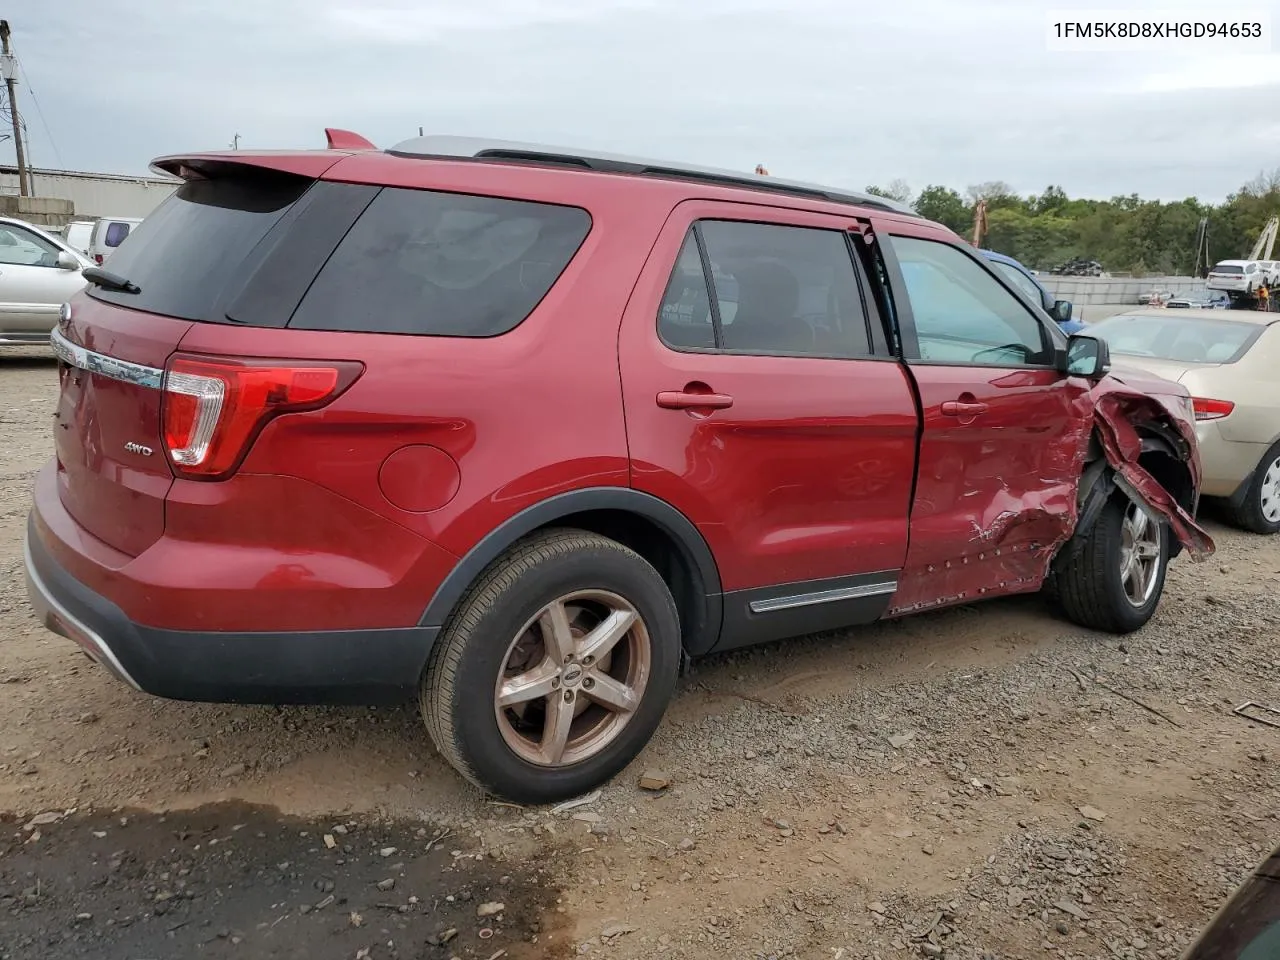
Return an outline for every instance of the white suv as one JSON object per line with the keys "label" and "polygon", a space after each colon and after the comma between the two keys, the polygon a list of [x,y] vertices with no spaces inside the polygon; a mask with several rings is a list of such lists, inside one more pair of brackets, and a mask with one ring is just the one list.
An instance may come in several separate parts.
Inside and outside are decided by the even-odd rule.
{"label": "white suv", "polygon": [[1235,297],[1241,295],[1252,297],[1257,287],[1265,281],[1270,283],[1272,279],[1271,272],[1263,267],[1264,262],[1239,260],[1225,260],[1216,264],[1208,273],[1207,288],[1211,290],[1221,290]]}

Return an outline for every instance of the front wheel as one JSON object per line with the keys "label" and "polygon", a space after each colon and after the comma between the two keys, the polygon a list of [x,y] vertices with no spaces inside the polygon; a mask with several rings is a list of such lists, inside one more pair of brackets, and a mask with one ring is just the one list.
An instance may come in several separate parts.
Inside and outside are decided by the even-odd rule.
{"label": "front wheel", "polygon": [[421,689],[421,707],[429,733],[443,756],[467,779],[498,796],[521,803],[547,803],[579,795],[621,771],[646,744],[661,719],[677,683],[680,643],[678,616],[669,589],[654,568],[639,555],[617,542],[584,531],[560,530],[534,535],[511,548],[482,574],[450,618],[431,656]]}
{"label": "front wheel", "polygon": [[1122,495],[1116,495],[1106,505],[1084,540],[1053,575],[1053,594],[1069,619],[1084,627],[1119,634],[1133,632],[1146,624],[1152,617],[1162,594],[1170,551],[1169,530],[1162,521],[1152,517],[1147,510]]}

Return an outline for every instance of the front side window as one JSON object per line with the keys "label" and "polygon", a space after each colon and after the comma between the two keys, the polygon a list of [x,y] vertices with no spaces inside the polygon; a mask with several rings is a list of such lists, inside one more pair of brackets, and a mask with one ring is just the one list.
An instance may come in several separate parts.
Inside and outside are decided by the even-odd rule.
{"label": "front side window", "polygon": [[14,265],[56,267],[59,250],[56,245],[29,231],[12,224],[1,224],[0,229],[0,264]]}
{"label": "front side window", "polygon": [[1049,365],[1053,354],[1044,328],[1034,315],[967,254],[945,243],[895,235],[889,240],[901,266],[918,339],[920,359],[925,361],[991,366]]}
{"label": "front side window", "polygon": [[745,222],[708,220],[699,222],[686,238],[659,312],[659,331],[663,340],[675,349],[718,349],[740,354],[850,358],[871,356],[866,315],[847,239],[842,231]]}

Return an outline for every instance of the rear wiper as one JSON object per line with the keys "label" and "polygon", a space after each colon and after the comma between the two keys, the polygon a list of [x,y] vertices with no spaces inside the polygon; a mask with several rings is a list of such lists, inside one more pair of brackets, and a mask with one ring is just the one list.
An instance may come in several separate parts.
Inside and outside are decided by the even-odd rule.
{"label": "rear wiper", "polygon": [[81,274],[90,282],[97,286],[132,294],[136,294],[141,292],[137,285],[125,278],[98,267],[86,267]]}

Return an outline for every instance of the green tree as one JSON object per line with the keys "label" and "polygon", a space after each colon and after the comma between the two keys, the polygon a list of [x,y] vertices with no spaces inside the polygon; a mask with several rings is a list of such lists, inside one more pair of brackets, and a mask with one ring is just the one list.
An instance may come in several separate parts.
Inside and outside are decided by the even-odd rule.
{"label": "green tree", "polygon": [[947,187],[938,185],[929,185],[922,189],[916,201],[915,208],[922,217],[943,224],[960,235],[968,235],[971,229],[974,215],[973,206],[969,204],[955,191]]}

